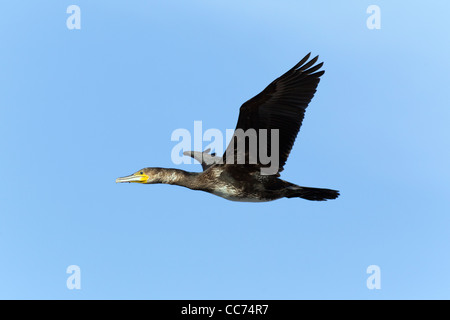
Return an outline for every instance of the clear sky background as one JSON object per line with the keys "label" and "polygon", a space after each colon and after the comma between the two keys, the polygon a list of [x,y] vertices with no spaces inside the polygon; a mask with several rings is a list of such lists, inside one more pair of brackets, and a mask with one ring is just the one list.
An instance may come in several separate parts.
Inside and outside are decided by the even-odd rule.
{"label": "clear sky background", "polygon": [[[388,299],[450,298],[450,142],[450,90],[449,3],[444,1],[419,2],[401,1],[138,1],[4,1],[0,7],[0,298],[79,299]],[[234,129],[240,105],[292,66],[309,52],[320,55],[325,71],[281,178],[301,185],[339,189],[342,197],[334,201],[312,202],[301,199],[284,199],[269,203],[236,203],[205,193],[167,185],[115,184],[115,179],[148,166],[176,167],[192,171],[201,171],[200,165],[173,165],[170,155],[174,145],[170,134],[177,128],[193,129],[194,120],[203,120],[203,128]],[[81,31],[66,28],[67,7],[73,3],[81,7]],[[381,30],[368,30],[366,8],[373,3],[381,7]],[[81,290],[69,290],[66,286],[68,265],[81,267]],[[366,286],[368,265],[381,267],[381,290],[369,290]]]}

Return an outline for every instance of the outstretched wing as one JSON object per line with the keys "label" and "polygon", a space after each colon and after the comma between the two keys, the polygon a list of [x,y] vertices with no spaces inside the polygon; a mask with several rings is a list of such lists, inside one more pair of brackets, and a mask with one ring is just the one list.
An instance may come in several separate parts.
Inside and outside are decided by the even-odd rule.
{"label": "outstretched wing", "polygon": [[[317,56],[309,61],[310,53],[291,69],[268,85],[263,91],[251,99],[244,103],[241,107],[236,129],[241,129],[245,131],[249,129],[255,129],[258,136],[261,129],[267,129],[269,136],[272,129],[279,129],[279,167],[278,172],[282,171],[289,155],[303,120],[305,111],[316,91],[320,78],[324,73],[324,71],[317,71],[322,67],[323,63],[315,64],[319,58]],[[223,158],[223,162],[230,163],[226,161],[227,154],[237,154],[237,144],[234,139],[234,143],[229,144]],[[272,149],[270,135],[267,139],[269,154]],[[248,154],[248,144],[245,145],[246,151]],[[258,167],[262,165],[258,159]],[[237,130],[232,138],[235,139]]]}

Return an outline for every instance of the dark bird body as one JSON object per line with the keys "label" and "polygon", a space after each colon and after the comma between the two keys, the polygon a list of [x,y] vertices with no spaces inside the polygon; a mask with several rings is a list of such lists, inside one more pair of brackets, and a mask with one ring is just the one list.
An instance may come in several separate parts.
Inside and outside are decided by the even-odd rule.
{"label": "dark bird body", "polygon": [[[148,184],[161,183],[183,186],[195,190],[202,190],[233,201],[258,202],[270,201],[285,197],[289,198],[296,197],[319,201],[338,198],[339,194],[336,190],[298,186],[279,178],[279,174],[283,169],[293,145],[303,120],[305,111],[315,92],[320,79],[325,71],[318,71],[324,63],[316,64],[318,56],[308,61],[309,54],[287,72],[267,86],[263,91],[242,105],[236,129],[247,130],[252,129],[257,130],[258,142],[261,137],[260,129],[265,129],[269,131],[278,130],[279,135],[278,144],[278,165],[276,172],[264,175],[263,171],[267,166],[258,157],[255,162],[250,162],[251,152],[247,143],[243,151],[245,162],[228,161],[239,157],[239,150],[236,143],[230,143],[222,158],[206,152],[197,152],[189,151],[183,154],[193,157],[202,164],[203,172],[188,172],[177,169],[153,168],[145,168],[129,176],[117,179],[116,182],[135,182]],[[267,150],[271,153],[274,148],[270,139],[267,139]],[[233,139],[238,138],[236,131]],[[258,144],[258,151],[262,146]]]}

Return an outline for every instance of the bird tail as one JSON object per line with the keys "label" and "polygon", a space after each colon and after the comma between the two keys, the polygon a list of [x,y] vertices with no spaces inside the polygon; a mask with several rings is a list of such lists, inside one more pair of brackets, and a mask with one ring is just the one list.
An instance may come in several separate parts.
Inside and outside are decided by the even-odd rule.
{"label": "bird tail", "polygon": [[322,201],[336,199],[340,195],[339,191],[330,189],[317,188],[305,187],[296,186],[294,187],[288,187],[288,191],[285,197],[290,198],[297,197],[309,200],[316,201]]}

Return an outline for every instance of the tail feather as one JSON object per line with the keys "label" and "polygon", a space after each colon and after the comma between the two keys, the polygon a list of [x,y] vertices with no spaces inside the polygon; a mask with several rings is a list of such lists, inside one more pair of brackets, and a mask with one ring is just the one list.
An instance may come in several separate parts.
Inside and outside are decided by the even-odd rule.
{"label": "tail feather", "polygon": [[316,201],[323,201],[335,199],[340,195],[339,191],[330,189],[317,188],[305,187],[299,187],[289,187],[286,197],[289,198],[298,197],[309,200]]}

